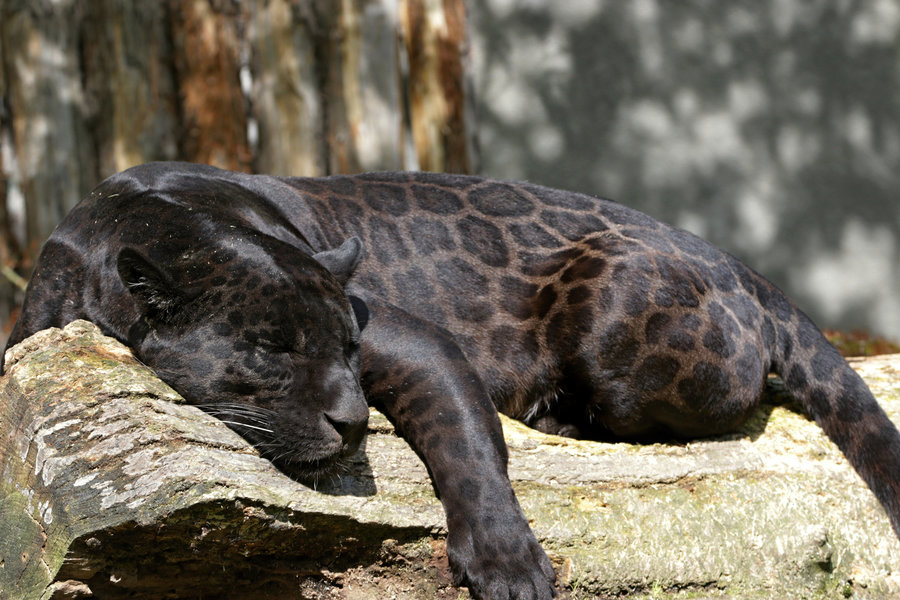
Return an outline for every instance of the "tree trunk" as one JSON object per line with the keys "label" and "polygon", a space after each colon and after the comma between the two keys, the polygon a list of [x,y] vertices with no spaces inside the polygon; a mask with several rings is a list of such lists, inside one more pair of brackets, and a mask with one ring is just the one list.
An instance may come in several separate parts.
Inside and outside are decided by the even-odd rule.
{"label": "tree trunk", "polygon": [[[24,197],[22,253],[14,247],[12,235],[0,240],[0,257],[24,275],[45,238],[72,207],[103,178],[134,165],[153,160],[185,160],[272,174],[318,176],[341,172],[419,168],[437,171],[466,172],[471,162],[471,131],[467,131],[464,71],[465,15],[463,0],[168,0],[164,2],[121,2],[116,0],[35,2],[0,0],[0,154],[13,159],[1,166],[10,176],[0,181],[0,236],[9,207],[5,192],[15,187]],[[0,298],[0,331],[9,310]]]}
{"label": "tree trunk", "polygon": [[247,108],[240,82],[240,56],[242,43],[243,4],[222,0],[170,0],[174,63],[181,103],[182,155],[189,161],[209,164],[233,170],[248,171],[252,160],[248,146],[246,120]]}
{"label": "tree trunk", "polygon": [[465,6],[463,0],[401,0],[402,23],[408,61],[410,82],[408,89],[413,137],[420,167],[425,171],[469,172],[469,141],[466,130],[465,114],[465,79],[463,61],[465,42]]}
{"label": "tree trunk", "polygon": [[[445,554],[443,516],[422,463],[382,417],[373,411],[368,440],[340,476],[318,482],[318,491],[282,475],[221,422],[184,403],[116,341],[101,337],[95,326],[79,321],[62,330],[41,331],[8,354],[8,373],[0,383],[0,598],[16,600],[23,598],[287,598],[419,599],[454,598]],[[786,407],[766,405],[737,434],[685,444],[605,444],[546,436],[504,418],[504,431],[510,450],[509,472],[523,508],[558,571],[561,598],[635,597],[665,600],[693,598],[899,598],[900,546],[880,506],[840,453],[814,423]],[[900,416],[900,355],[853,362],[895,422]]]}
{"label": "tree trunk", "polygon": [[253,84],[251,97],[255,123],[259,126],[255,165],[257,171],[277,175],[315,175],[325,173],[325,144],[321,128],[323,110],[316,70],[314,23],[298,13],[299,7],[288,0],[270,0],[264,3],[254,3],[249,12],[249,39]]}
{"label": "tree trunk", "polygon": [[[11,328],[11,322],[8,327],[4,327],[2,315],[10,314],[15,308],[18,289],[14,267],[20,263],[21,257],[21,250],[13,231],[12,223],[7,203],[7,194],[8,182],[6,169],[10,166],[4,164],[4,158],[2,150],[4,143],[3,138],[9,133],[8,110],[6,103],[5,79],[2,75],[4,60],[4,47],[0,43],[0,343],[4,342]],[[0,18],[2,18],[4,7],[0,1]]]}
{"label": "tree trunk", "polygon": [[98,178],[150,160],[171,160],[179,157],[179,99],[173,74],[171,45],[164,2],[121,2],[114,0],[95,0],[83,4],[85,15],[82,30],[82,68],[86,102],[85,121],[94,141],[99,167]]}
{"label": "tree trunk", "polygon": [[404,164],[404,134],[400,73],[398,64],[397,7],[394,0],[320,0],[316,4],[322,25],[329,34],[320,44],[324,80],[323,89],[328,100],[326,138],[329,142],[329,172],[355,172],[377,170],[401,170]]}
{"label": "tree trunk", "polygon": [[11,133],[12,150],[16,158],[16,178],[25,199],[25,231],[26,247],[36,247],[99,177],[96,156],[84,116],[84,98],[81,82],[82,71],[78,33],[84,3],[70,1],[43,3],[36,7],[24,2],[5,2],[0,23],[0,38],[3,44],[3,67]]}

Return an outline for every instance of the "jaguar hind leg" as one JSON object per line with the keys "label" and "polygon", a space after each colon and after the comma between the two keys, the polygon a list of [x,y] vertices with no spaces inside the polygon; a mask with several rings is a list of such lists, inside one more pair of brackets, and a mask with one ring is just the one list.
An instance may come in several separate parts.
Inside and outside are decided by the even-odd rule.
{"label": "jaguar hind leg", "polygon": [[578,341],[569,345],[570,351],[561,358],[553,401],[543,403],[527,423],[541,431],[588,439],[640,441],[705,437],[731,431],[747,419],[760,404],[768,371],[768,358],[759,332],[743,331],[728,348],[726,358],[703,342],[726,337],[727,325],[697,316],[706,307],[702,305],[693,313],[683,309],[669,313],[658,310],[615,320],[611,313],[603,320],[582,324]]}
{"label": "jaguar hind leg", "polygon": [[550,414],[546,414],[535,419],[528,423],[529,426],[543,433],[547,434],[580,439],[587,437],[583,427],[580,427],[572,423],[568,423],[560,420],[556,415]]}

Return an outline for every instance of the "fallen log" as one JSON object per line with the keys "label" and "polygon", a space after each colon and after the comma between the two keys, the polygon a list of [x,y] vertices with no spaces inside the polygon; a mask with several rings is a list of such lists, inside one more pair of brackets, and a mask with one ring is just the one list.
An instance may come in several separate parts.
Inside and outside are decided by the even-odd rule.
{"label": "fallen log", "polygon": [[[283,475],[223,423],[189,405],[121,346],[84,321],[39,333],[10,350],[0,392],[0,599],[110,598],[456,598],[445,556],[443,514],[420,461],[380,414],[373,411],[367,444],[349,460],[344,473],[309,485]],[[532,527],[554,561],[563,598],[631,597],[636,598],[900,598],[900,547],[878,502],[818,427],[787,405],[766,404],[738,433],[686,444],[605,444],[547,436],[505,419],[504,427],[510,450],[510,475]],[[900,355],[853,362],[896,423],[900,419]]]}

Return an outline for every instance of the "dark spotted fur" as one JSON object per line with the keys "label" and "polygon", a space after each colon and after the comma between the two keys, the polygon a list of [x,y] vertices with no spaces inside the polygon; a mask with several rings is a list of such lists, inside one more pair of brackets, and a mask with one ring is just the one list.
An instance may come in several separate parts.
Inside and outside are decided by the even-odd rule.
{"label": "dark spotted fur", "polygon": [[368,400],[386,412],[427,465],[448,516],[448,551],[456,576],[480,598],[550,598],[554,574],[518,507],[506,474],[506,453],[495,408],[545,431],[595,438],[637,438],[659,434],[692,437],[726,432],[744,421],[757,407],[767,373],[781,373],[788,388],[844,452],[884,506],[895,529],[900,532],[900,436],[864,384],[805,315],[773,285],[734,258],[691,235],[612,202],[541,187],[450,175],[385,173],[317,179],[246,176],[202,166],[169,163],[138,167],[106,180],[67,217],[45,246],[10,344],[46,327],[85,317],[124,342],[188,399],[211,408],[271,455],[291,458],[314,469],[356,446],[365,420],[363,400],[355,382],[358,321],[369,320],[362,332],[362,388]]}

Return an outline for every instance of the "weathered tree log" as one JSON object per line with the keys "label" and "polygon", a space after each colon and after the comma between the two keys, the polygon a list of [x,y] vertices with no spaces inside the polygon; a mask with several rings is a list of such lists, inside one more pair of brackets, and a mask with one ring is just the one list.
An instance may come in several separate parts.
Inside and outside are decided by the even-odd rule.
{"label": "weathered tree log", "polygon": [[[318,483],[318,490],[285,477],[221,422],[188,405],[120,346],[83,321],[63,329],[41,332],[11,350],[0,389],[0,598],[385,598],[455,598],[443,549],[443,513],[431,490],[424,467],[384,419],[374,412],[366,446],[348,462],[345,474]],[[706,598],[900,598],[900,546],[876,500],[816,425],[787,407],[767,405],[738,434],[687,444],[604,444],[544,436],[506,419],[504,425],[511,451],[510,473],[525,511],[559,571],[563,597]],[[854,363],[894,419],[900,418],[900,356]]]}

